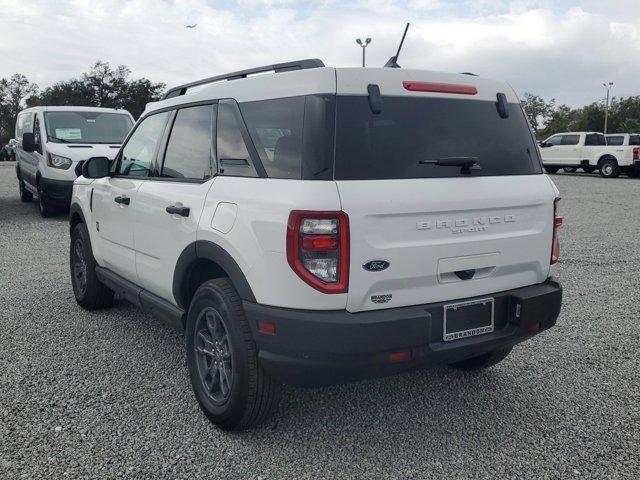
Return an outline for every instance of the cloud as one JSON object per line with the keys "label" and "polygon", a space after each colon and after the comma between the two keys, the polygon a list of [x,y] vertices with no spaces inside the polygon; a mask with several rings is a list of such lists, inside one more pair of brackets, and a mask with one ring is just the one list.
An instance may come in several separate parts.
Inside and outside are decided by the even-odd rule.
{"label": "cloud", "polygon": [[[374,38],[367,50],[367,65],[383,65],[396,49],[406,21],[412,22],[399,63],[406,67],[450,71],[472,71],[481,75],[508,81],[521,95],[525,90],[577,106],[602,98],[602,81],[615,81],[614,95],[639,95],[640,69],[640,2],[623,0],[606,1],[606,9],[599,1],[571,2],[540,0],[493,0],[446,2],[442,0],[374,0],[303,2],[288,0],[239,0],[233,3],[207,0],[0,0],[4,19],[0,45],[0,78],[19,71],[43,86],[81,74],[99,59],[129,66],[134,74],[172,85],[233,70],[301,58],[318,57],[333,66],[358,66],[361,52],[354,39],[362,35]],[[197,29],[185,29],[188,23],[198,23]]]}

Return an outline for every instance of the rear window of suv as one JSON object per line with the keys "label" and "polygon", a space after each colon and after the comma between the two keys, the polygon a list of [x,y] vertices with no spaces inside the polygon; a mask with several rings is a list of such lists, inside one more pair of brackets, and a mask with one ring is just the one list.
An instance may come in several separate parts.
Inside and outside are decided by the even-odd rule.
{"label": "rear window of suv", "polygon": [[498,114],[496,102],[475,100],[431,98],[383,97],[381,114],[372,113],[367,96],[338,96],[336,109],[335,180],[428,178],[463,176],[460,166],[438,166],[431,162],[446,158],[471,157],[476,159],[480,169],[473,171],[473,176],[516,175],[537,174],[542,172],[538,150],[521,107],[515,104],[509,104],[509,116],[505,119]]}

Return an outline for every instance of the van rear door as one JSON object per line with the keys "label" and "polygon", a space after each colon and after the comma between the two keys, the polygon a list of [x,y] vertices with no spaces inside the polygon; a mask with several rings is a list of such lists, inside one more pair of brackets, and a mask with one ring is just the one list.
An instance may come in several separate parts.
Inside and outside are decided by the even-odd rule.
{"label": "van rear door", "polygon": [[[348,310],[355,311],[423,304],[478,296],[543,282],[549,274],[555,188],[542,170],[537,148],[521,108],[513,92],[506,86],[474,77],[434,75],[416,71],[387,69],[380,72],[381,111],[374,114],[368,88],[372,77],[365,78],[360,71],[338,70],[338,92],[336,103],[335,177],[343,209],[349,217],[351,243]],[[407,80],[426,89],[449,89],[462,84],[466,93],[416,91],[405,88]],[[499,93],[506,94],[508,116],[497,102]]]}

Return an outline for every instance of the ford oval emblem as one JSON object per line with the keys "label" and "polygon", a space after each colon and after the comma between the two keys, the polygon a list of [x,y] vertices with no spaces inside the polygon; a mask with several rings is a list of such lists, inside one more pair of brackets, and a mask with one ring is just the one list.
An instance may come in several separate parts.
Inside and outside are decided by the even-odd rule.
{"label": "ford oval emblem", "polygon": [[387,269],[390,265],[389,261],[383,260],[372,260],[362,265],[365,270],[373,272],[380,271]]}

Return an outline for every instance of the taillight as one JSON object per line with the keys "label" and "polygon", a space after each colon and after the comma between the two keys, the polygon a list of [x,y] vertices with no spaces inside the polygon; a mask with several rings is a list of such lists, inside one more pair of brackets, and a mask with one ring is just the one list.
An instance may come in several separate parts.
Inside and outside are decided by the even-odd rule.
{"label": "taillight", "polygon": [[633,160],[640,160],[640,147],[634,147],[633,150]]}
{"label": "taillight", "polygon": [[562,226],[563,222],[563,217],[559,215],[558,210],[558,202],[560,201],[560,197],[556,197],[554,200],[554,204],[553,213],[554,217],[553,226],[553,231],[552,248],[550,264],[552,265],[557,263],[559,258],[560,252],[560,248],[558,236],[558,229]]}
{"label": "taillight", "polygon": [[292,211],[289,216],[287,231],[287,259],[290,266],[301,279],[314,288],[324,293],[346,293],[348,289],[349,265],[349,226],[347,214],[341,211],[327,212],[305,211]]}

